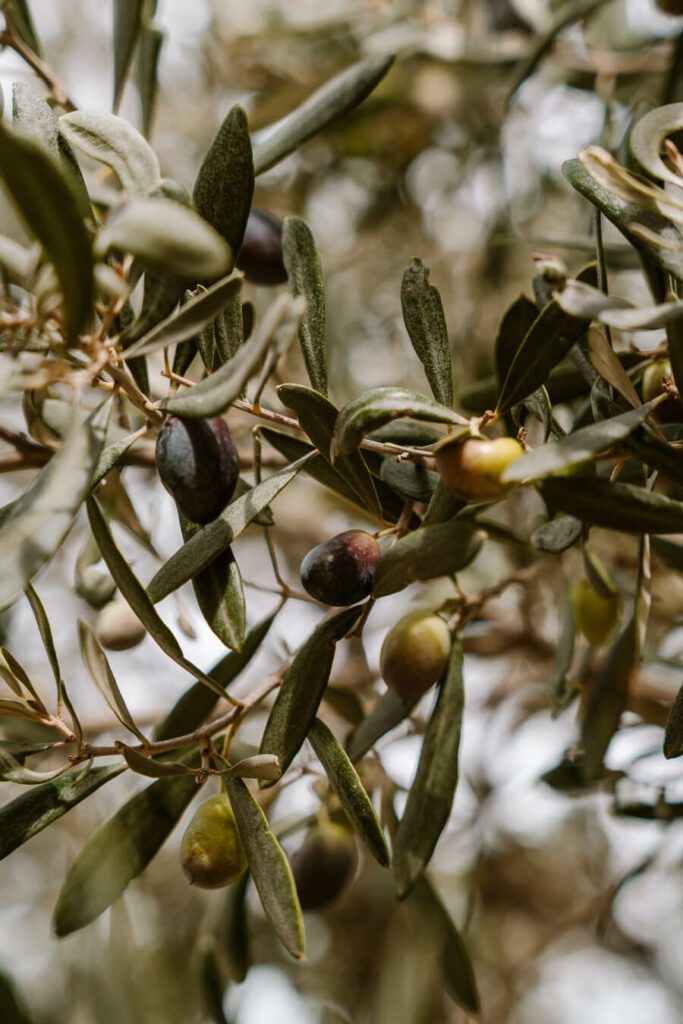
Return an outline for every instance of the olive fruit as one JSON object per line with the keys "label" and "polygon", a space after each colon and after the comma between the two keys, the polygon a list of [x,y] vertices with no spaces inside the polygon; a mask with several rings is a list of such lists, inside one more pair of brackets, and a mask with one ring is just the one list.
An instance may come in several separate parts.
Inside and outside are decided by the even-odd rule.
{"label": "olive fruit", "polygon": [[181,843],[181,863],[184,871],[191,883],[201,888],[212,889],[225,886],[236,880],[247,869],[247,859],[229,800],[223,793],[207,799],[198,807],[183,836]]}
{"label": "olive fruit", "polygon": [[445,669],[451,649],[451,635],[446,623],[438,614],[419,611],[407,614],[395,624],[385,637],[380,654],[380,671],[385,683],[405,700],[417,699],[439,680]]}
{"label": "olive fruit", "polygon": [[[664,382],[666,378],[672,378],[672,368],[669,359],[662,359],[656,361],[648,366],[643,375],[641,385],[643,401],[648,402],[665,392]],[[665,423],[670,422],[683,422],[683,405],[675,394],[670,394],[669,398],[658,406],[652,417],[659,422]]]}
{"label": "olive fruit", "polygon": [[117,651],[127,650],[139,644],[146,635],[145,627],[124,599],[120,598],[112,601],[103,607],[97,618],[95,630],[97,638],[103,647],[110,650]]}
{"label": "olive fruit", "polygon": [[252,210],[249,215],[241,248],[236,262],[238,268],[244,272],[246,279],[256,284],[270,286],[281,284],[287,280],[287,273],[283,263],[282,242],[282,223],[270,214],[257,210]]}
{"label": "olive fruit", "polygon": [[607,596],[595,590],[588,579],[584,578],[575,583],[571,589],[571,602],[577,627],[592,647],[600,646],[606,641],[616,626],[619,616],[621,604],[620,594],[616,592]]}
{"label": "olive fruit", "polygon": [[499,500],[511,489],[511,485],[502,482],[501,477],[507,467],[524,454],[524,449],[516,439],[509,437],[494,439],[468,437],[464,439],[445,440],[436,451],[436,465],[446,489],[462,500],[468,502],[481,502]]}
{"label": "olive fruit", "polygon": [[228,503],[235,489],[239,473],[238,454],[226,423],[220,416],[203,419],[188,419],[172,416],[165,421],[158,434],[156,445],[156,463],[161,481],[172,496],[183,515],[194,523],[205,524],[216,518]]}
{"label": "olive fruit", "polygon": [[340,825],[328,823],[323,826],[316,826],[309,831],[302,846],[291,857],[291,866],[301,906],[304,911],[320,910],[332,904],[341,894],[355,874],[358,861],[358,853],[354,837],[348,829]]}
{"label": "olive fruit", "polygon": [[300,572],[302,584],[307,593],[322,603],[335,606],[348,606],[370,595],[376,570],[381,554],[380,546],[373,536],[362,530],[347,530],[321,543],[308,552],[301,563]]}

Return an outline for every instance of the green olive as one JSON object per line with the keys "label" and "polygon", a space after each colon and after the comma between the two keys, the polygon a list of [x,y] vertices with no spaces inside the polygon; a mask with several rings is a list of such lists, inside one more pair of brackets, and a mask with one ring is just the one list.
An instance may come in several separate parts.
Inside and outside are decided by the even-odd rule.
{"label": "green olive", "polygon": [[313,827],[308,833],[303,844],[291,857],[291,865],[301,906],[304,911],[320,910],[332,904],[342,893],[354,876],[358,861],[357,846],[352,833],[346,827],[333,823]]}
{"label": "green olive", "polygon": [[145,627],[138,618],[124,599],[118,598],[105,605],[100,612],[97,618],[95,630],[97,638],[104,648],[115,651],[127,650],[136,646],[147,636]]}
{"label": "green olive", "polygon": [[468,437],[464,439],[445,440],[436,451],[436,465],[445,487],[453,494],[464,501],[472,503],[494,501],[503,497],[511,490],[513,485],[503,483],[501,478],[506,468],[524,454],[523,446],[515,438],[505,437],[491,440],[477,437]]}
{"label": "green olive", "polygon": [[380,654],[380,672],[386,684],[406,700],[417,699],[441,678],[449,658],[452,640],[450,632],[444,620],[437,614],[418,611],[407,615],[398,621],[385,637]]}
{"label": "green olive", "polygon": [[223,793],[209,798],[200,805],[186,830],[181,842],[181,864],[186,875],[192,884],[202,888],[212,889],[225,886],[236,880],[247,869],[247,859],[229,800]]}
{"label": "green olive", "polygon": [[621,598],[618,592],[607,596],[595,590],[588,579],[584,578],[575,583],[571,589],[571,602],[577,627],[592,647],[596,647],[605,643],[613,631],[618,621],[621,605]]}

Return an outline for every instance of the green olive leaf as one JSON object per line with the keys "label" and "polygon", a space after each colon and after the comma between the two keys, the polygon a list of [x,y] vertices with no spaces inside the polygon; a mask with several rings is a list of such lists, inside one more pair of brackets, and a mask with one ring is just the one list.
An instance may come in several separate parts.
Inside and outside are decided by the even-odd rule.
{"label": "green olive leaf", "polygon": [[145,0],[114,0],[114,31],[113,35],[114,65],[114,76],[113,99],[112,104],[114,111],[118,109],[131,65],[135,49],[141,32],[143,11],[145,6]]}
{"label": "green olive leaf", "polygon": [[86,324],[91,314],[93,302],[93,268],[91,240],[82,219],[79,201],[74,187],[51,154],[39,143],[0,124],[0,175],[17,210],[31,232],[41,244],[57,275],[64,300],[65,335],[68,341],[73,341]]}
{"label": "green olive leaf", "polygon": [[675,699],[671,706],[666,723],[663,750],[665,758],[670,759],[683,756],[683,685],[679,690]]}
{"label": "green olive leaf", "polygon": [[538,309],[535,303],[521,294],[505,312],[499,326],[494,348],[496,372],[499,388],[503,385],[511,366],[525,336],[538,316]]}
{"label": "green olive leaf", "polygon": [[222,906],[218,915],[215,931],[215,939],[220,957],[232,981],[239,984],[244,980],[251,963],[247,919],[246,896],[250,875],[247,870],[238,880],[228,887]]}
{"label": "green olive leaf", "polygon": [[13,25],[19,36],[36,55],[42,56],[43,50],[35,30],[28,0],[10,0],[12,21]]}
{"label": "green olive leaf", "polygon": [[189,281],[214,280],[231,271],[234,261],[232,251],[217,232],[191,209],[163,196],[135,199],[112,214],[97,236],[95,247],[98,258],[104,259],[110,251],[132,254],[147,268]]}
{"label": "green olive leaf", "polygon": [[[145,196],[159,186],[161,175],[158,158],[145,138],[125,119],[113,114],[102,111],[86,111],[80,110],[62,115],[60,119],[60,129],[68,141],[76,148],[91,158],[108,166],[118,177],[125,191],[131,196]],[[161,209],[158,216],[163,216]]]}
{"label": "green olive leaf", "polygon": [[148,585],[147,592],[151,601],[157,603],[208,566],[217,557],[226,550],[247,527],[303,469],[309,456],[305,456],[253,487],[249,492],[230,504],[215,520],[203,527],[172,556],[167,560]]}
{"label": "green olive leaf", "polygon": [[89,796],[106,783],[121,774],[125,769],[120,765],[109,765],[85,770],[81,768],[44,783],[19,796],[0,808],[0,859],[4,858]]}
{"label": "green olive leaf", "polygon": [[249,863],[250,871],[264,910],[280,940],[289,953],[297,959],[303,959],[305,951],[303,918],[291,869],[283,850],[272,831],[262,810],[241,779],[228,779],[225,784]]}
{"label": "green olive leaf", "polygon": [[[158,741],[189,733],[204,723],[213,711],[219,699],[217,694],[198,681],[182,694],[164,720],[155,730],[154,739]],[[227,654],[210,670],[210,677],[225,690],[234,682],[256,654],[268,633],[279,609],[262,620],[248,632],[240,651]]]}
{"label": "green olive leaf", "polygon": [[569,515],[561,515],[537,528],[531,535],[530,542],[535,549],[551,554],[558,554],[568,549],[582,536],[585,528],[581,520]]}
{"label": "green olive leaf", "polygon": [[136,773],[151,778],[171,778],[191,774],[191,769],[186,765],[179,762],[167,761],[157,761],[124,743],[117,741],[116,746],[122,754],[129,768]]}
{"label": "green olive leaf", "polygon": [[12,124],[14,128],[42,143],[55,158],[59,159],[59,122],[57,116],[44,98],[38,94],[32,86],[24,82],[13,82],[12,87]]}
{"label": "green olive leaf", "polygon": [[383,553],[377,568],[373,584],[372,595],[377,598],[398,592],[415,581],[432,579],[442,576],[449,576],[460,571],[472,562],[479,552],[486,537],[486,533],[465,522],[455,521],[420,528],[403,537]]}
{"label": "green olive leaf", "polygon": [[194,336],[217,317],[231,300],[236,290],[241,287],[242,275],[238,273],[232,273],[206,289],[201,289],[194,297],[146,332],[125,350],[124,356],[126,360],[149,354],[160,349],[179,344]]}
{"label": "green olive leaf", "polygon": [[[268,309],[252,337],[226,362],[219,369],[185,392],[164,399],[160,404],[165,410],[190,418],[200,418],[216,415],[226,410],[231,403],[243,393],[246,383],[261,365],[277,337],[283,334],[293,340],[302,312],[302,305],[283,294]],[[241,288],[241,278],[234,278],[235,290]]]}
{"label": "green olive leaf", "polygon": [[630,484],[613,483],[600,479],[582,478],[578,487],[576,479],[559,477],[550,477],[540,481],[538,486],[543,497],[552,507],[590,524],[628,533],[674,534],[683,532],[683,503]]}
{"label": "green olive leaf", "polygon": [[79,619],[78,626],[80,647],[83,661],[92,680],[119,721],[142,742],[147,742],[144,736],[137,726],[129,711],[107,658],[90,625]]}
{"label": "green olive leaf", "polygon": [[115,815],[100,826],[88,840],[69,869],[59,897],[53,920],[54,931],[59,938],[85,927],[116,901],[131,881],[143,871],[169,836],[187,806],[199,790],[193,775],[158,780],[132,797]]}
{"label": "green olive leaf", "polygon": [[[573,317],[560,308],[557,298],[553,298],[540,312],[523,338],[512,361],[502,386],[496,409],[498,413],[506,412],[531,395],[547,381],[551,372],[568,354],[585,333],[589,324],[588,320]],[[595,264],[591,264],[578,275],[579,280],[594,283],[597,279]]]}
{"label": "green olive leaf", "polygon": [[454,495],[444,486],[443,482],[440,478],[433,492],[427,509],[422,519],[422,527],[429,527],[448,522],[464,508],[466,503]]}
{"label": "green olive leaf", "polygon": [[0,608],[7,607],[32,580],[60,547],[70,530],[80,506],[90,490],[93,471],[101,451],[110,410],[109,400],[86,418],[76,417],[61,447],[37,476],[29,488],[13,505],[9,513],[0,524],[0,556],[3,568],[0,577]]}
{"label": "green olive leaf", "polygon": [[403,461],[389,457],[383,460],[381,468],[381,479],[393,490],[404,498],[418,502],[429,504],[440,479],[440,475],[418,463]]}
{"label": "green olive leaf", "polygon": [[593,681],[586,696],[582,718],[580,743],[584,753],[582,771],[585,782],[593,781],[602,772],[604,755],[614,734],[618,728],[621,716],[626,707],[630,679],[635,667],[637,639],[637,622],[634,614],[612,646],[603,665]]}
{"label": "green olive leaf", "polygon": [[409,904],[427,922],[430,932],[438,937],[441,949],[439,957],[439,961],[446,986],[453,1000],[469,1014],[480,1015],[480,1003],[475,975],[467,949],[461,936],[432,884],[426,877],[422,876],[416,883]]}
{"label": "green olive leaf", "polygon": [[343,639],[361,615],[361,606],[355,606],[338,612],[321,621],[312,634],[299,650],[283,678],[275,701],[270,712],[261,741],[260,752],[275,754],[278,758],[284,774],[301,747],[315,721],[316,715],[330,676],[337,642]]}
{"label": "green olive leaf", "polygon": [[251,206],[254,187],[254,170],[251,143],[246,115],[242,107],[236,105],[232,107],[221,125],[208,150],[197,175],[193,190],[193,198],[196,210],[228,243],[233,253],[237,254],[241,246]]}
{"label": "green olive leaf", "polygon": [[601,377],[623,397],[633,408],[638,408],[641,404],[641,400],[624,366],[605,336],[604,331],[594,330],[589,330],[584,346],[584,350],[590,362]]}
{"label": "green olive leaf", "polygon": [[404,899],[428,865],[440,836],[449,818],[458,779],[458,755],[464,703],[463,660],[461,640],[455,639],[445,677],[439,689],[437,700],[426,730],[418,766],[394,840],[394,868],[398,899]]}
{"label": "green olive leaf", "polygon": [[[244,590],[240,571],[231,549],[229,547],[205,569],[192,578],[192,585],[201,613],[214,634],[231,650],[240,651],[245,640],[246,628],[246,612]],[[183,538],[186,542],[201,528],[180,515]]]}
{"label": "green olive leaf", "polygon": [[643,170],[653,177],[680,187],[681,182],[680,176],[666,165],[660,154],[662,145],[666,138],[683,128],[683,103],[675,103],[655,108],[639,118],[631,130],[629,141],[631,152]]}
{"label": "green olive leaf", "polygon": [[364,392],[345,405],[338,414],[331,449],[331,456],[334,462],[340,455],[347,455],[356,450],[365,436],[387,423],[398,418],[409,417],[419,420],[469,427],[469,422],[450,409],[425,396],[404,388],[394,387],[379,387]]}
{"label": "green olive leaf", "polygon": [[301,105],[280,121],[262,130],[254,140],[254,165],[256,176],[267,171],[336,119],[351,111],[367,97],[384,77],[394,62],[394,56],[382,56],[364,60],[346,69],[331,79],[317,90]]}
{"label": "green olive leaf", "polygon": [[314,389],[323,395],[327,395],[328,387],[326,329],[325,285],[321,263],[314,237],[308,224],[299,217],[288,217],[284,223],[282,235],[283,261],[288,274],[290,291],[295,297],[302,296],[305,300],[305,309],[299,328],[299,340],[309,379]]}
{"label": "green olive leaf", "polygon": [[389,866],[389,854],[384,834],[371,801],[350,759],[325,723],[316,718],[308,737],[317,757],[322,765],[348,819],[359,838],[363,841],[380,865]]}
{"label": "green olive leaf", "polygon": [[430,270],[421,259],[413,259],[403,276],[401,291],[401,300],[403,319],[413,347],[424,368],[426,376],[433,394],[437,401],[446,406],[453,406],[453,382],[450,345],[445,317],[439,292],[429,281]]}
{"label": "green olive leaf", "polygon": [[524,455],[504,471],[502,479],[507,482],[533,481],[557,473],[562,473],[593,460],[596,455],[608,451],[628,436],[650,416],[663,398],[659,397],[645,405],[609,419],[580,429],[559,440],[551,441]]}
{"label": "green olive leaf", "polygon": [[[165,37],[164,31],[156,25],[144,23],[142,27],[138,41],[134,69],[134,78],[139,94],[142,117],[143,133],[147,139],[150,135],[155,111],[158,88],[158,67],[161,50]],[[125,0],[119,1],[125,4]]]}
{"label": "green olive leaf", "polygon": [[[303,385],[286,384],[278,387],[278,396],[284,405],[294,411],[303,429],[323,457],[332,465],[331,450],[334,429],[338,414],[337,408],[323,395]],[[369,470],[361,452],[356,451],[347,456],[340,456],[334,463],[334,469],[349,485],[358,496],[365,507],[375,515],[381,515],[376,488]]]}
{"label": "green olive leaf", "polygon": [[392,690],[388,689],[377,701],[372,709],[351,735],[347,744],[347,749],[349,756],[353,762],[357,762],[385,735],[408,718],[417,703],[417,699],[406,701]]}

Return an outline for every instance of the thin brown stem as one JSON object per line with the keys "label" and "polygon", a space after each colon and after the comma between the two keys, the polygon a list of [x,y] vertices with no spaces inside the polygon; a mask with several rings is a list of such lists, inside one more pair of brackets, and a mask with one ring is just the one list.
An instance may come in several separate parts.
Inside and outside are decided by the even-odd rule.
{"label": "thin brown stem", "polygon": [[55,73],[18,35],[12,21],[10,12],[5,6],[4,13],[7,28],[0,35],[0,46],[5,46],[14,50],[24,61],[42,80],[47,86],[56,102],[68,112],[73,112],[78,108],[71,99],[65,87]]}

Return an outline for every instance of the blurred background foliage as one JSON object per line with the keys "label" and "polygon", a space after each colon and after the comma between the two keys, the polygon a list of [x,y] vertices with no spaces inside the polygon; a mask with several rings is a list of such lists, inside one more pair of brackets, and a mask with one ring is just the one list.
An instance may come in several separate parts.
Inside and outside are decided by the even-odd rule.
{"label": "blurred background foliage", "polygon": [[[286,113],[325,79],[362,56],[395,51],[400,59],[379,88],[359,109],[258,180],[255,205],[280,215],[303,214],[315,232],[326,274],[332,397],[339,405],[364,388],[390,383],[426,389],[401,320],[399,281],[413,256],[424,258],[443,298],[460,392],[493,373],[493,344],[501,314],[533,277],[535,253],[559,255],[574,273],[594,255],[593,210],[562,181],[560,163],[594,141],[617,151],[635,109],[683,98],[682,18],[667,17],[649,0],[575,4],[518,0],[159,0],[154,22],[163,30],[158,99],[151,135],[165,174],[191,186],[202,155],[231,103],[243,103],[255,131]],[[431,874],[473,954],[487,1024],[676,1024],[683,1012],[683,845],[680,827],[620,814],[620,808],[654,807],[664,785],[670,800],[683,799],[674,766],[661,759],[661,722],[681,678],[683,588],[676,572],[657,573],[650,651],[633,690],[637,702],[609,751],[609,768],[628,771],[625,788],[574,793],[566,781],[542,782],[575,738],[574,710],[552,716],[555,647],[563,613],[562,583],[551,558],[525,588],[509,588],[466,633],[467,700],[459,788],[451,821],[437,851]],[[4,862],[0,880],[0,1020],[9,1024],[149,1024],[217,1020],[212,968],[202,937],[222,912],[224,896],[190,890],[178,869],[178,833],[121,901],[85,931],[58,943],[47,927],[65,867],[95,825],[115,810],[137,781],[122,777]],[[354,886],[330,912],[307,919],[308,961],[295,965],[277,945],[255,904],[250,922],[253,965],[244,984],[228,989],[222,1011],[237,1024],[356,1021],[377,1024],[457,1023],[466,1016],[441,994],[429,931],[395,903],[390,878],[366,858]],[[80,108],[111,109],[111,4],[82,0],[33,0],[31,7],[48,58]],[[349,524],[348,512],[302,481],[279,501],[276,536],[292,579],[305,550]],[[44,601],[62,608],[54,624],[63,664],[94,734],[104,713],[78,665],[73,619],[84,610],[69,590],[78,533],[40,581]],[[138,721],[155,721],[186,683],[146,642],[116,664]],[[352,653],[336,664],[334,681],[368,699],[374,692],[380,639],[407,601],[399,596],[380,604]],[[164,556],[179,545],[172,504],[147,470],[125,471],[137,514]],[[411,781],[431,694],[412,721],[380,745],[384,770],[401,787]],[[315,613],[303,605],[287,610],[250,672],[257,678],[308,633]],[[613,292],[644,299],[646,286],[619,234],[604,229]],[[2,619],[12,650],[38,678],[45,672],[28,611],[20,606]],[[594,8],[590,18],[568,25],[513,96],[514,77],[553,19],[571,7]],[[489,546],[461,578],[466,591],[487,586],[515,567],[504,547]],[[636,541],[595,530],[601,555],[621,580],[635,565]],[[308,813],[315,805],[316,776],[309,773],[282,795],[279,817]],[[246,537],[236,552],[248,580],[269,581],[264,553]],[[215,638],[186,610],[198,637],[187,649],[204,666],[218,653]],[[34,77],[7,51],[0,58],[3,85]],[[620,336],[618,346],[657,347],[664,332]],[[139,95],[130,83],[120,112],[142,125]],[[253,622],[272,605],[270,595],[252,590],[249,615]],[[522,494],[505,512],[511,525],[530,513]],[[0,478],[3,501],[30,478]],[[413,602],[433,601],[445,582],[423,586]],[[237,438],[247,443],[251,423],[232,412]],[[569,580],[581,575],[580,556],[563,559]],[[302,379],[293,354],[281,377]],[[144,575],[147,556],[130,547]],[[251,288],[257,308],[265,296]]]}

